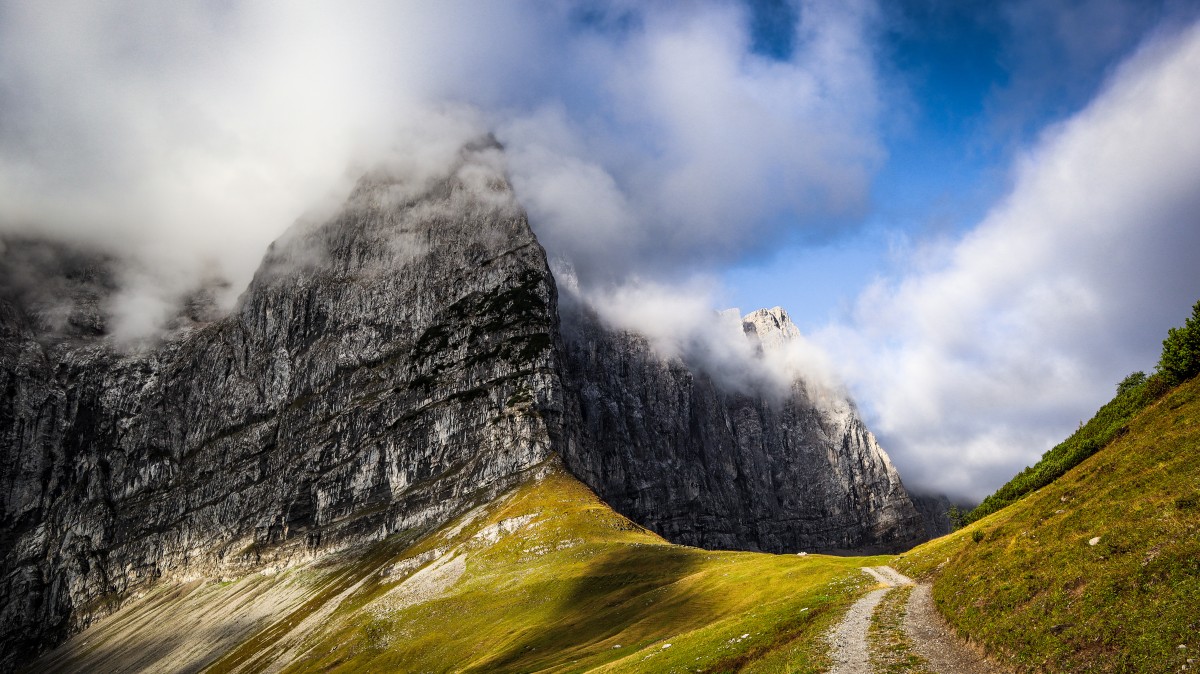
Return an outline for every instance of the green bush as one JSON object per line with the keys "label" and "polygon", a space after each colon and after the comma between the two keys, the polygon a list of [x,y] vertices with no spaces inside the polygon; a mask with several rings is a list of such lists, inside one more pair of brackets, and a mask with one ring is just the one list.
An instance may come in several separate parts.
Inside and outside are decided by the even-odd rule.
{"label": "green bush", "polygon": [[1164,376],[1170,385],[1177,385],[1200,373],[1200,300],[1193,307],[1192,315],[1182,327],[1170,329],[1163,343],[1163,349],[1157,369],[1158,373]]}
{"label": "green bush", "polygon": [[1156,373],[1147,379],[1144,386],[1144,393],[1148,401],[1156,400],[1161,397],[1173,387],[1164,376],[1158,373]]}
{"label": "green bush", "polygon": [[965,525],[965,518],[968,513],[957,505],[951,505],[947,511],[947,517],[950,523],[952,530],[957,530]]}
{"label": "green bush", "polygon": [[1147,379],[1147,375],[1140,370],[1129,375],[1117,385],[1117,395],[1119,396],[1127,392],[1135,389],[1143,385]]}

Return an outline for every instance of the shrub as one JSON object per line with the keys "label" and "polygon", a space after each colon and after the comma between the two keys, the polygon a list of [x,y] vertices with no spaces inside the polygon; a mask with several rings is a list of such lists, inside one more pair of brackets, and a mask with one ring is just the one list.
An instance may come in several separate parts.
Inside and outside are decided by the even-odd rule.
{"label": "shrub", "polygon": [[958,530],[964,526],[967,513],[962,510],[958,505],[951,505],[946,514],[952,530]]}
{"label": "shrub", "polygon": [[1147,379],[1145,372],[1137,371],[1130,374],[1117,385],[1117,395],[1120,396],[1133,390],[1143,385]]}
{"label": "shrub", "polygon": [[1163,342],[1163,348],[1157,369],[1157,373],[1165,377],[1169,385],[1176,385],[1200,373],[1200,300],[1193,307],[1192,315],[1182,327],[1169,329],[1167,338]]}
{"label": "shrub", "polygon": [[1149,401],[1155,400],[1161,397],[1170,390],[1171,386],[1166,377],[1157,373],[1148,378],[1144,386],[1144,394]]}

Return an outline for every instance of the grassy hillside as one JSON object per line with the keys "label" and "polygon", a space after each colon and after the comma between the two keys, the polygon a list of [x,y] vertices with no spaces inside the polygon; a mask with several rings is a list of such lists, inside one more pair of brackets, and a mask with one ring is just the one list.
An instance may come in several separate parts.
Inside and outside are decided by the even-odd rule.
{"label": "grassy hillside", "polygon": [[671,545],[612,511],[561,469],[550,466],[543,475],[496,502],[479,508],[437,533],[415,543],[398,535],[367,550],[344,554],[315,564],[219,583],[163,586],[89,629],[30,669],[34,671],[100,671],[120,666],[208,672],[258,671],[281,666],[288,672],[447,671],[510,672],[534,670],[628,672],[682,671],[819,672],[827,665],[822,634],[867,586],[858,567],[885,559],[713,552]]}
{"label": "grassy hillside", "polygon": [[1162,393],[1154,385],[1158,382],[1145,380],[1144,375],[1141,380],[1123,382],[1116,396],[1068,438],[1045,453],[1038,463],[1024,469],[963,517],[963,524],[974,522],[1003,508],[1032,492],[1054,481],[1127,431],[1127,423]]}
{"label": "grassy hillside", "polygon": [[1142,372],[1132,373],[1117,385],[1117,395],[1068,438],[1044,454],[1036,465],[1027,467],[962,518],[964,524],[969,524],[997,511],[1055,480],[1127,431],[1127,422],[1172,388],[1200,374],[1200,300],[1192,306],[1192,313],[1182,326],[1168,330],[1155,372],[1148,377]]}
{"label": "grassy hillside", "polygon": [[1144,408],[1105,447],[1040,490],[948,536],[922,545],[902,556],[894,566],[911,575],[935,579],[933,595],[944,615],[956,628],[1023,671],[1072,672],[1177,672],[1193,658],[1188,670],[1200,670],[1200,378],[1195,377]]}

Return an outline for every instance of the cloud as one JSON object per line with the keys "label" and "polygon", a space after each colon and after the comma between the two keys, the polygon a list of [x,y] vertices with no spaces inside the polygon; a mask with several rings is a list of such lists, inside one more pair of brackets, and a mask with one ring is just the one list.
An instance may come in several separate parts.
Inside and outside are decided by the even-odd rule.
{"label": "cloud", "polygon": [[[682,363],[694,373],[707,376],[726,392],[759,397],[778,405],[801,390],[811,403],[835,418],[845,418],[854,406],[826,352],[802,335],[780,307],[755,313],[769,314],[754,321],[754,314],[744,316],[736,309],[713,311],[715,286],[700,279],[668,285],[632,278],[614,289],[591,293],[586,299],[588,306],[608,329],[633,333],[644,337],[653,353],[665,362]],[[582,324],[573,314],[578,293],[574,285],[577,279],[568,271],[555,274],[569,295],[563,310],[568,341]]]}
{"label": "cloud", "polygon": [[388,156],[433,173],[448,167],[446,147],[493,129],[508,146],[511,178],[547,248],[575,266],[583,287],[618,281],[626,274],[686,275],[695,264],[730,259],[763,248],[783,230],[797,226],[819,232],[846,225],[864,208],[870,176],[881,152],[873,130],[879,109],[868,37],[875,12],[867,3],[801,4],[788,60],[751,53],[750,17],[740,4],[713,0],[683,9],[622,2],[408,3],[372,2],[160,3],[132,0],[101,3],[5,4],[0,38],[0,232],[48,235],[106,249],[130,261],[121,280],[126,328],[133,334],[153,333],[175,300],[204,277],[230,278],[227,307],[251,275],[267,244],[306,210],[343,198],[357,174]]}
{"label": "cloud", "polygon": [[1013,190],[972,230],[955,243],[929,249],[906,274],[879,281],[860,297],[852,323],[827,327],[816,339],[841,366],[870,411],[878,431],[909,483],[979,499],[1068,434],[1112,395],[1116,383],[1132,370],[1152,368],[1167,327],[1180,323],[1200,292],[1200,268],[1194,262],[1200,246],[1200,193],[1194,186],[1200,171],[1200,96],[1200,23],[1179,33],[1154,38],[1118,69],[1101,93],[1076,116],[1045,131],[1037,143],[1015,163]]}
{"label": "cloud", "polygon": [[804,5],[791,58],[783,61],[751,53],[749,19],[737,4],[715,3],[687,12],[644,10],[638,29],[614,41],[581,39],[582,63],[606,63],[602,70],[587,70],[582,78],[598,100],[548,97],[543,107],[499,126],[498,135],[509,147],[511,169],[518,192],[547,248],[571,260],[584,285],[614,281],[631,272],[691,272],[696,266],[727,262],[760,250],[787,231],[802,230],[815,237],[854,223],[866,208],[870,179],[883,154],[875,131],[880,108],[877,79],[869,39],[875,17],[872,7],[860,3]]}
{"label": "cloud", "polygon": [[[226,308],[245,286],[269,243],[305,212],[323,212],[341,202],[358,176],[379,163],[419,184],[452,166],[460,145],[491,130],[504,143],[508,174],[569,295],[594,303],[611,324],[648,332],[664,353],[701,354],[733,383],[747,356],[745,340],[712,317],[717,289],[706,274],[790,243],[828,240],[860,226],[870,209],[871,182],[885,157],[886,130],[916,104],[898,93],[903,77],[878,63],[887,15],[876,3],[799,1],[777,14],[789,22],[764,45],[744,4],[728,0],[679,4],[610,0],[402,3],[367,0],[344,2],[163,3],[134,0],[64,2],[0,4],[0,235],[39,234],[100,248],[123,258],[114,306],[118,334],[135,340],[158,331],[181,296],[206,278],[227,277]],[[812,336],[789,364],[825,381],[831,359],[847,376],[909,482],[978,497],[1064,436],[1131,370],[1149,368],[1166,327],[1179,322],[1199,292],[1192,254],[1198,245],[1196,28],[1153,38],[1082,111],[1045,132],[1013,166],[1013,191],[961,240],[915,243],[902,274],[881,280],[859,299],[856,317]],[[1163,17],[1193,17],[1185,2],[1147,13],[1117,0],[1062,4],[1025,0],[996,9],[1020,39],[1005,54],[1014,80],[995,94],[992,115],[1028,124],[1071,77],[1100,78],[1108,62]],[[1080,103],[1093,89],[1083,85],[1065,98]],[[1047,62],[1062,62],[1050,77],[1038,77]],[[1033,114],[1019,109],[1027,98],[1039,99]]]}
{"label": "cloud", "polygon": [[234,295],[244,286],[268,244],[296,217],[329,193],[345,188],[346,170],[379,111],[365,107],[364,83],[350,77],[360,60],[358,36],[324,23],[314,10],[272,15],[262,6],[237,12],[217,10],[205,4],[111,3],[67,3],[6,5],[0,44],[0,90],[7,116],[0,133],[0,229],[66,239],[115,252],[127,260],[117,301],[118,332],[136,335],[155,331],[180,295],[207,275],[231,276]]}

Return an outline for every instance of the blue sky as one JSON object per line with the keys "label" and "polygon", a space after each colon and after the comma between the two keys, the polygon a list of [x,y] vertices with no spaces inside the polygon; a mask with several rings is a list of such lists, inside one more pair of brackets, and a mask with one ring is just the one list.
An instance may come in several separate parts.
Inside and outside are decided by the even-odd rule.
{"label": "blue sky", "polygon": [[910,486],[977,499],[1029,464],[1091,414],[1130,370],[1152,368],[1165,330],[1182,322],[1200,293],[1200,123],[1200,2],[1193,0],[1006,0],[998,2],[843,0],[699,0],[682,4],[613,0],[213,2],[0,2],[0,232],[55,236],[101,248],[127,260],[113,322],[121,339],[152,339],[179,300],[201,280],[217,274],[231,280],[225,306],[232,306],[267,248],[301,213],[330,208],[364,167],[382,163],[418,182],[446,171],[464,142],[492,132],[505,146],[505,168],[564,292],[593,304],[612,325],[649,333],[667,354],[720,332],[714,309],[784,306],[803,331],[803,377],[846,387]]}
{"label": "blue sky", "polygon": [[[1041,129],[1067,118],[1088,103],[1116,65],[1128,56],[1150,31],[1195,17],[1195,8],[1181,2],[1099,3],[1067,2],[1043,3],[1078,19],[1081,34],[1095,29],[1095,21],[1121,21],[1100,29],[1113,34],[1084,58],[1063,58],[1065,37],[1046,24],[1032,31],[1005,10],[1018,3],[941,2],[922,0],[897,3],[886,9],[875,50],[890,77],[896,106],[881,129],[886,158],[874,177],[869,210],[856,227],[831,241],[784,240],[781,246],[732,266],[722,273],[730,305],[744,308],[783,305],[802,329],[811,330],[845,314],[866,285],[892,268],[894,248],[909,240],[960,234],[977,223],[1010,185],[1010,167],[1014,153],[1034,142]],[[794,42],[790,22],[797,21],[797,7],[785,0],[748,0],[754,52],[774,58],[789,58]]]}

